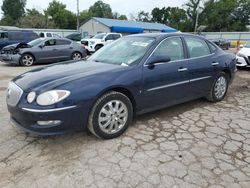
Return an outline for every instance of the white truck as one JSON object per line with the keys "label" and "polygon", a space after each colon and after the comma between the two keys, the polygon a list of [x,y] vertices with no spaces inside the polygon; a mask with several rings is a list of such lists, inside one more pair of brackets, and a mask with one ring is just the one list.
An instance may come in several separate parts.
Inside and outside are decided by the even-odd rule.
{"label": "white truck", "polygon": [[85,46],[85,50],[86,49],[88,53],[92,53],[98,50],[104,46],[108,42],[116,40],[122,37],[122,34],[118,33],[98,33],[100,34],[96,34],[94,37],[87,39],[83,39],[81,40],[81,44]]}

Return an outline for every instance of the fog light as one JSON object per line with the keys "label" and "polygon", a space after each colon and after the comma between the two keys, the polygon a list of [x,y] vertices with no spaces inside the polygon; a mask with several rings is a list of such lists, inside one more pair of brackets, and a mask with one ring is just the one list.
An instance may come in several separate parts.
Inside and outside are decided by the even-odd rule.
{"label": "fog light", "polygon": [[59,120],[51,120],[49,121],[37,121],[37,124],[41,126],[46,126],[57,125],[61,123],[61,121]]}

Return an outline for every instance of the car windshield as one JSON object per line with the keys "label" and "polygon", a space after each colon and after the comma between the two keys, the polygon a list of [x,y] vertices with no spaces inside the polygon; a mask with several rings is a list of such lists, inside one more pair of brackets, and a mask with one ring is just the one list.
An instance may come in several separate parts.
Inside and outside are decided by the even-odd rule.
{"label": "car windshield", "polygon": [[245,46],[245,48],[250,48],[250,42],[247,42]]}
{"label": "car windshield", "polygon": [[126,66],[139,63],[140,60],[144,55],[155,40],[154,38],[148,37],[125,37],[106,45],[90,57],[89,60],[111,64],[114,64]]}
{"label": "car windshield", "polygon": [[103,37],[107,34],[104,33],[102,34],[98,34],[93,37],[93,38],[98,39],[103,39]]}
{"label": "car windshield", "polygon": [[28,43],[28,45],[32,46],[32,47],[40,44],[43,40],[44,39],[39,38],[34,40],[33,40]]}

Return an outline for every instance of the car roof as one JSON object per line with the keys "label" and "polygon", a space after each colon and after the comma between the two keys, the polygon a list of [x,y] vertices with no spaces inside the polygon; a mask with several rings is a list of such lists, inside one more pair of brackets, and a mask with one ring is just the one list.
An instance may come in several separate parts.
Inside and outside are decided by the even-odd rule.
{"label": "car roof", "polygon": [[183,33],[176,32],[172,33],[148,33],[138,34],[128,35],[131,36],[135,36],[150,37],[159,39],[160,38],[164,38],[172,36],[191,36],[199,38],[206,39],[203,36],[191,34]]}

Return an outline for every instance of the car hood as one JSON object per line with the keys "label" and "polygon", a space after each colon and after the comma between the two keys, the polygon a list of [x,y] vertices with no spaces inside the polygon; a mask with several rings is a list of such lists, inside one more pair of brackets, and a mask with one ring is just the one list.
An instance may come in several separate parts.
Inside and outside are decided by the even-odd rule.
{"label": "car hood", "polygon": [[98,74],[107,75],[107,72],[111,73],[112,72],[120,71],[130,68],[125,66],[124,66],[101,63],[90,61],[79,61],[75,62],[69,61],[71,62],[59,63],[54,65],[42,67],[25,73],[13,79],[13,83],[14,82],[26,92],[35,91],[39,91],[48,89],[52,89],[78,79],[86,79],[90,77],[98,75]]}
{"label": "car hood", "polygon": [[30,48],[31,46],[29,44],[21,42],[21,43],[12,44],[4,47],[2,50],[7,51],[11,50],[15,50],[19,48]]}
{"label": "car hood", "polygon": [[238,53],[240,53],[247,56],[250,56],[250,48],[245,48],[245,47],[241,49]]}

